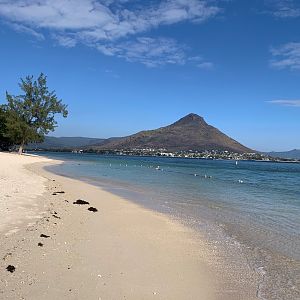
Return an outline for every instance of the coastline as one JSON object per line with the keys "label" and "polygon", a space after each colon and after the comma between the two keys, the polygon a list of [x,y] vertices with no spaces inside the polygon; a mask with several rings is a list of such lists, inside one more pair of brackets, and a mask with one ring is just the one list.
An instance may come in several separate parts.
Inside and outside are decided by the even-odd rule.
{"label": "coastline", "polygon": [[[67,299],[153,299],[256,299],[256,282],[251,271],[248,278],[241,274],[236,274],[238,278],[232,278],[227,271],[232,267],[222,256],[218,255],[216,245],[210,245],[197,233],[162,214],[147,209],[97,187],[81,181],[53,174],[43,169],[45,165],[57,163],[51,161],[26,166],[30,172],[44,178],[45,192],[36,199],[36,204],[40,209],[41,217],[33,224],[28,223],[17,231],[8,236],[1,236],[1,255],[2,259],[0,275],[2,299],[52,299],[56,297]],[[88,206],[81,206],[72,204],[78,199],[84,199],[99,210],[95,213],[87,210]],[[4,268],[9,264],[15,265],[16,271],[10,275]],[[49,235],[49,238],[41,238],[40,234]],[[38,246],[39,242],[43,243],[43,247]],[[64,193],[52,194],[60,191]],[[249,283],[250,278],[253,282]]]}
{"label": "coastline", "polygon": [[[277,158],[273,157],[273,159],[256,159],[224,158],[218,158],[196,157],[174,156],[154,155],[140,154],[142,155],[134,154],[118,154],[112,153],[107,155],[117,156],[121,156],[120,157],[124,156],[139,157],[148,157],[169,158],[187,159],[196,160],[211,160],[232,161],[241,161],[252,162],[273,163],[293,163],[300,164],[300,159],[295,159],[289,158],[291,159]],[[45,149],[30,149],[26,151],[28,152],[26,153],[40,153],[38,152],[47,153],[47,152],[51,153],[55,152],[56,153],[68,153],[85,154],[106,155],[108,153],[102,154],[98,152],[79,152],[81,153],[74,152],[70,149],[71,150],[67,150]],[[106,151],[109,152],[109,150]]]}

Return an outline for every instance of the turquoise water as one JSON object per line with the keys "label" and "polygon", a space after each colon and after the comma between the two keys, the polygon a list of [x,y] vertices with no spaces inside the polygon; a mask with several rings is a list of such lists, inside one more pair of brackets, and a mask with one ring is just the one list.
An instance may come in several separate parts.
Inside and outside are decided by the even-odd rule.
{"label": "turquoise water", "polygon": [[45,155],[65,160],[64,164],[57,166],[51,167],[51,171],[64,175],[83,179],[99,185],[113,192],[127,197],[149,208],[174,215],[196,229],[207,231],[217,228],[225,235],[234,239],[243,247],[249,266],[262,274],[262,283],[259,288],[258,297],[262,299],[300,299],[299,289],[300,263],[300,164],[239,161],[237,164],[233,161],[143,157],[113,156],[102,156],[90,154],[50,153]]}

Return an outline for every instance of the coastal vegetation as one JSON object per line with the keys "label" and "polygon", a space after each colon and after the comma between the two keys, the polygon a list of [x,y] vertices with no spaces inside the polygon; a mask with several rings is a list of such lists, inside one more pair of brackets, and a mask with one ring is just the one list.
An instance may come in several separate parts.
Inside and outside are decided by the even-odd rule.
{"label": "coastal vegetation", "polygon": [[6,103],[0,106],[0,123],[1,127],[0,132],[0,148],[6,150],[9,146],[14,145],[19,146],[19,153],[22,153],[25,145],[34,142],[43,142],[45,135],[54,130],[57,125],[55,118],[56,114],[61,114],[65,119],[68,114],[67,107],[57,96],[55,91],[49,91],[47,84],[47,78],[42,72],[35,81],[33,76],[28,76],[21,80],[19,84],[22,94],[16,96],[6,92]]}
{"label": "coastal vegetation", "polygon": [[1,106],[0,109],[0,149],[4,150],[8,150],[10,146],[14,145],[12,140],[7,134],[7,128],[6,123],[7,115],[3,108]]}

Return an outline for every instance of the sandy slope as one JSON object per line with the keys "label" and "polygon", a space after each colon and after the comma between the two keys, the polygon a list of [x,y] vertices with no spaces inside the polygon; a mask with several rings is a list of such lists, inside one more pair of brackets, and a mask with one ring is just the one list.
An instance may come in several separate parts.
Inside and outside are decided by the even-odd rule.
{"label": "sandy slope", "polygon": [[[89,184],[55,175],[42,170],[39,165],[29,166],[33,173],[23,168],[28,158],[14,156],[12,166],[19,171],[20,181],[19,197],[21,192],[28,198],[23,189],[30,189],[32,196],[44,193],[36,199],[30,198],[31,207],[35,202],[41,218],[37,223],[28,226],[28,222],[23,222],[20,231],[0,238],[0,299],[151,299],[255,299],[255,286],[248,287],[251,277],[226,278],[228,269],[222,267],[223,258],[219,257],[191,230],[163,215],[148,210]],[[78,199],[89,201],[91,205],[74,205],[73,202]],[[8,273],[5,268],[10,264],[16,267],[15,273]],[[24,198],[20,197],[15,206],[23,205]],[[28,176],[35,182],[34,186],[22,180],[29,180]],[[8,158],[6,154],[1,154],[0,163]],[[90,206],[96,207],[98,212],[87,211]],[[52,195],[56,191],[64,191],[64,193]],[[223,274],[216,274],[217,268]],[[44,233],[48,238],[39,237]],[[1,167],[0,176],[4,176]],[[42,247],[37,244],[42,243]]]}

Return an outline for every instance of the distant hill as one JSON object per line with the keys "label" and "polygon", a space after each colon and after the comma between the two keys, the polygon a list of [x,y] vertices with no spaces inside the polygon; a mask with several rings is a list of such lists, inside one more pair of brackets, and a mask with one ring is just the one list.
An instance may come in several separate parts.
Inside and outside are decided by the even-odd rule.
{"label": "distant hill", "polygon": [[282,152],[269,152],[264,154],[266,154],[270,155],[272,157],[290,159],[300,159],[300,149],[294,149],[294,150]]}
{"label": "distant hill", "polygon": [[59,150],[68,149],[83,148],[93,144],[99,144],[104,141],[106,140],[104,139],[95,138],[77,137],[56,137],[46,136],[44,142],[40,143],[33,143],[26,146],[26,149],[30,150],[33,149],[39,149],[54,150],[61,149]]}
{"label": "distant hill", "polygon": [[171,125],[154,130],[142,131],[127,137],[103,141],[94,145],[92,148],[95,150],[111,150],[141,148],[151,148],[158,149],[163,148],[172,151],[185,151],[192,150],[196,151],[215,150],[225,150],[242,153],[245,152],[255,152],[229,137],[213,126],[207,124],[203,118],[195,114],[191,113]]}

